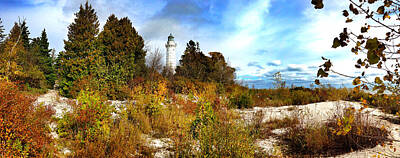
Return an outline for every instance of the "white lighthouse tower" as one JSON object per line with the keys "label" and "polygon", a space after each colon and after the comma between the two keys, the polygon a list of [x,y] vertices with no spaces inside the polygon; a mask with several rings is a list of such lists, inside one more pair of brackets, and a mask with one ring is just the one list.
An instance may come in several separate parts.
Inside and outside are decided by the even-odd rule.
{"label": "white lighthouse tower", "polygon": [[166,67],[174,73],[175,73],[176,63],[176,49],[177,45],[175,41],[174,42],[174,38],[171,33],[168,37],[168,40],[165,46],[166,46],[167,51],[166,56]]}

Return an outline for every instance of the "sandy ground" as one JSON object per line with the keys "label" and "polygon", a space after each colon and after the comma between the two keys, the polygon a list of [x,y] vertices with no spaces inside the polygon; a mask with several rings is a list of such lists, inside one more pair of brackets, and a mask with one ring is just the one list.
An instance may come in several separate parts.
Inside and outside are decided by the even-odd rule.
{"label": "sandy ground", "polygon": [[[249,122],[257,111],[262,111],[264,115],[263,121],[267,121],[273,119],[282,119],[286,117],[299,116],[303,119],[301,123],[306,124],[315,124],[322,123],[335,114],[335,112],[339,111],[346,107],[353,107],[357,110],[363,106],[358,103],[342,101],[336,101],[334,102],[329,102],[315,103],[306,105],[294,106],[270,107],[255,107],[251,109],[241,110],[236,110],[241,116],[245,122]],[[394,124],[382,118],[393,118],[394,116],[386,114],[377,109],[367,108],[362,111],[369,116],[371,120],[376,121],[379,126],[384,125],[390,133],[390,138],[394,140],[393,145],[388,145],[384,146],[379,145],[371,149],[367,149],[338,156],[339,157],[372,157],[380,155],[382,157],[400,157],[400,152],[398,151],[394,152],[394,148],[398,148],[400,151],[400,125]],[[71,110],[71,108],[68,103],[73,100],[58,96],[57,91],[51,90],[49,92],[38,97],[35,104],[51,105],[56,110],[55,117],[61,118],[64,112]],[[166,138],[161,139],[147,138],[149,146],[154,148],[158,152],[154,155],[157,157],[167,157],[170,153],[165,149],[169,147],[170,139]],[[264,140],[257,140],[256,144],[269,153],[279,155],[280,151],[279,146],[276,145],[278,141],[276,138],[271,137]],[[110,101],[116,108],[118,111],[127,102],[115,101]],[[272,132],[279,134],[285,131],[284,129],[277,129]],[[54,138],[59,137],[54,131],[52,134]],[[53,130],[56,126],[56,124],[51,124]]]}
{"label": "sandy ground", "polygon": [[[270,107],[261,108],[259,107],[255,107],[251,109],[243,110],[236,110],[242,117],[246,122],[250,122],[254,115],[258,111],[262,111],[264,115],[263,121],[265,122],[272,119],[282,119],[288,117],[299,116],[300,118],[304,118],[301,123],[306,124],[313,124],[322,123],[333,116],[337,112],[342,110],[347,107],[353,107],[357,110],[363,106],[361,104],[353,102],[341,101],[336,101],[334,102],[329,102],[315,103],[306,105],[294,106]],[[395,140],[392,145],[387,145],[383,146],[379,145],[371,149],[366,149],[338,156],[336,157],[372,157],[377,156],[384,157],[400,157],[400,152],[398,151],[394,152],[394,148],[400,151],[400,125],[394,124],[390,122],[385,120],[384,118],[396,118],[392,115],[386,114],[380,110],[372,108],[367,108],[363,110],[364,115],[368,115],[370,120],[376,122],[378,127],[385,126],[388,131],[390,131],[390,135],[389,138]],[[261,147],[265,151],[271,154],[279,154],[281,149],[276,145],[278,141],[276,138],[271,137],[265,140],[257,140],[257,145]],[[274,131],[278,134],[284,132],[284,130]]]}

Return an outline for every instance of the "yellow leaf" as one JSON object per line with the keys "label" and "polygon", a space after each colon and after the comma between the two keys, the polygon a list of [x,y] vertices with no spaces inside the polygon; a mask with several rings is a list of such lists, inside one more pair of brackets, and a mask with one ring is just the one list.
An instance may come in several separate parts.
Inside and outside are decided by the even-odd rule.
{"label": "yellow leaf", "polygon": [[387,14],[385,14],[385,18],[391,19],[389,18],[391,17]]}

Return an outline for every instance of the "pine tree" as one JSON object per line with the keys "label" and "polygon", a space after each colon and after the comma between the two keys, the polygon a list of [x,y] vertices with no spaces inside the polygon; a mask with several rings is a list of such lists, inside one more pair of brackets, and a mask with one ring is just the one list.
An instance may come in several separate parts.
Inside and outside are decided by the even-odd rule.
{"label": "pine tree", "polygon": [[70,92],[74,82],[82,78],[91,74],[90,71],[93,71],[93,65],[95,61],[90,60],[89,56],[94,55],[93,53],[97,53],[100,52],[96,50],[96,37],[99,32],[99,22],[96,13],[92,7],[87,1],[84,6],[80,5],[80,9],[75,15],[76,17],[73,23],[69,25],[68,30],[68,40],[64,41],[65,46],[64,47],[65,51],[60,53],[58,61],[60,81],[61,93],[63,95],[71,97]]}
{"label": "pine tree", "polygon": [[234,83],[235,75],[235,68],[230,67],[226,62],[224,56],[219,52],[210,52],[209,55],[211,56],[209,65],[210,73],[208,75],[211,79],[212,80],[218,83],[225,84],[230,84]]}

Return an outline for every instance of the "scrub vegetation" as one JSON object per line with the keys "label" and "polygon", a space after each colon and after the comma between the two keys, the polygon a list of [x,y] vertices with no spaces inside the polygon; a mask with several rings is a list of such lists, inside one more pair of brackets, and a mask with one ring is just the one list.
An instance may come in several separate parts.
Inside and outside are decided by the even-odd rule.
{"label": "scrub vegetation", "polygon": [[[373,148],[379,145],[384,146],[393,143],[388,127],[372,118],[367,109],[378,109],[391,116],[399,115],[399,103],[397,70],[383,77],[383,82],[378,76],[372,86],[358,77],[354,79],[354,88],[336,88],[320,84],[311,88],[288,86],[279,72],[274,75],[275,89],[251,89],[235,82],[235,68],[230,67],[221,52],[211,52],[206,55],[201,51],[199,43],[191,40],[187,44],[185,51],[180,60],[175,74],[161,66],[159,50],[146,49],[144,40],[127,17],[121,18],[111,15],[101,30],[96,13],[90,4],[87,2],[80,7],[68,29],[68,39],[64,41],[64,51],[55,56],[48,43],[46,31],[36,38],[31,38],[27,24],[24,20],[16,22],[8,35],[4,35],[4,30],[0,22],[0,157],[157,157],[160,153],[165,157],[270,157],[281,156],[302,157],[335,156],[359,150]],[[304,105],[330,101],[346,101],[360,103],[361,108],[348,107],[334,111],[332,116],[321,122],[309,122],[297,107]],[[385,45],[376,39],[366,39],[355,49],[360,52],[362,45],[367,44],[368,56],[359,66],[373,65],[386,60],[382,53]],[[45,105],[35,101],[39,95],[46,93],[50,89],[57,90],[57,98],[66,97],[71,108],[58,117],[54,116],[57,105]],[[249,121],[241,113],[257,109],[286,108],[299,114],[278,118],[269,118],[262,110],[254,113]],[[281,152],[267,152],[257,142],[273,138],[279,142],[273,148],[279,148]],[[327,77],[328,73],[332,73],[330,60],[324,58],[325,63],[318,72],[318,77]],[[384,9],[378,9],[377,13],[387,16],[391,15],[385,9],[397,3],[385,1]],[[344,46],[348,36],[341,35],[339,39],[335,39],[334,47]],[[317,8],[323,8],[322,0],[313,1]],[[367,92],[368,86],[378,93]],[[388,89],[393,93],[382,93]],[[396,153],[396,146],[390,148]],[[113,102],[121,103],[118,107]],[[352,12],[356,15],[354,6]]]}

